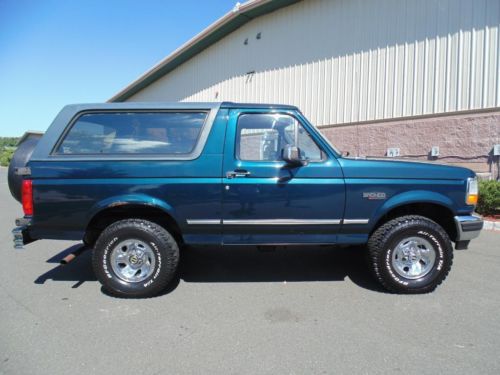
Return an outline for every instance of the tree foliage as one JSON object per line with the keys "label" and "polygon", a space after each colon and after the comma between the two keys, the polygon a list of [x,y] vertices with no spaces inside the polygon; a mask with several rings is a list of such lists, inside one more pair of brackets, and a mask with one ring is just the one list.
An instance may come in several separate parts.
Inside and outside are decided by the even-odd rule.
{"label": "tree foliage", "polygon": [[11,160],[16,148],[19,138],[15,137],[0,137],[0,165],[3,166],[8,166]]}

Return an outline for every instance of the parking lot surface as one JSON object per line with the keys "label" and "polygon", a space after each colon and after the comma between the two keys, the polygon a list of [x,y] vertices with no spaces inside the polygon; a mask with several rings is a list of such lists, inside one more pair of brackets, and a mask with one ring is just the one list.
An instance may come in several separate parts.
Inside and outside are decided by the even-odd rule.
{"label": "parking lot surface", "polygon": [[92,272],[89,250],[67,266],[59,266],[59,260],[79,244],[72,242],[40,240],[21,250],[13,250],[10,231],[16,218],[21,216],[21,206],[10,196],[6,182],[6,168],[0,168],[0,240],[1,248],[0,297],[0,373],[5,374],[361,374],[500,374],[500,233],[485,230],[467,251],[456,251],[453,268],[446,281],[433,294],[412,296],[385,294],[371,278],[361,248],[290,248],[264,254],[253,248],[203,249],[188,249],[182,255],[179,279],[163,296],[145,300],[116,299],[103,293]]}

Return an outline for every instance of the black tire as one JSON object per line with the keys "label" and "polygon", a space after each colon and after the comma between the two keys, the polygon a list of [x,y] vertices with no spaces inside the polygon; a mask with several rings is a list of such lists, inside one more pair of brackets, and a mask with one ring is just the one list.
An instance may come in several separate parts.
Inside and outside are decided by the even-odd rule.
{"label": "black tire", "polygon": [[[155,296],[162,292],[174,277],[179,261],[179,248],[174,238],[166,229],[155,223],[141,219],[127,219],[113,223],[103,231],[95,243],[92,261],[95,275],[109,294],[120,297],[146,298]],[[118,274],[114,269],[112,263],[112,253],[118,250],[116,245],[131,240],[146,244],[150,257],[148,262],[151,275],[140,281],[125,280],[118,269]]]}
{"label": "black tire", "polygon": [[[369,258],[375,278],[389,291],[397,293],[411,294],[426,293],[432,292],[446,277],[451,269],[453,258],[453,248],[449,237],[442,227],[430,219],[416,215],[398,217],[379,227],[371,236],[368,243]],[[393,256],[397,258],[396,247],[409,238],[416,238],[430,245],[435,256],[434,262],[429,268],[427,272],[420,277],[414,278],[408,278],[401,274],[404,270],[398,270]]]}

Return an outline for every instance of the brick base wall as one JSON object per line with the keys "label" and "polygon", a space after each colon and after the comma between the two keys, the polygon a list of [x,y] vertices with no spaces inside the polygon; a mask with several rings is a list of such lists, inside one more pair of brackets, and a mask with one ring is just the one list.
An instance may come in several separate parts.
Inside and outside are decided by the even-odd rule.
{"label": "brick base wall", "polygon": [[[499,178],[499,158],[492,155],[493,144],[500,144],[500,110],[479,113],[464,113],[460,114],[374,122],[349,125],[320,127],[321,132],[340,150],[350,152],[350,156],[373,156],[377,157],[386,156],[387,148],[394,147],[400,148],[401,158],[405,158],[458,165],[467,167],[479,173],[491,174],[493,178]],[[440,146],[440,155],[436,158],[430,158],[430,151],[433,146]]]}

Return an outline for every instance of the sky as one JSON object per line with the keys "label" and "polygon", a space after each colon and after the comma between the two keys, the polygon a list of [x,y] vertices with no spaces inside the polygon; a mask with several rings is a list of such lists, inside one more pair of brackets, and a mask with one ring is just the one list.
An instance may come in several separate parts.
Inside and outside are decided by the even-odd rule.
{"label": "sky", "polygon": [[28,130],[45,131],[62,107],[67,104],[75,103],[104,102],[173,51],[233,8],[237,0],[162,0],[4,0],[0,0],[0,136],[19,136]]}

